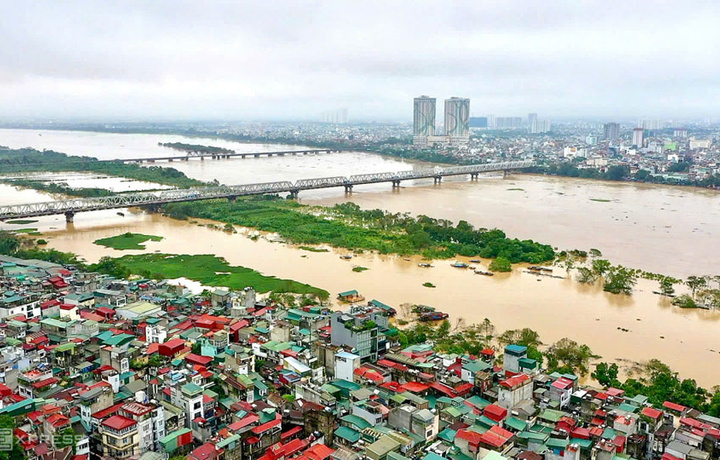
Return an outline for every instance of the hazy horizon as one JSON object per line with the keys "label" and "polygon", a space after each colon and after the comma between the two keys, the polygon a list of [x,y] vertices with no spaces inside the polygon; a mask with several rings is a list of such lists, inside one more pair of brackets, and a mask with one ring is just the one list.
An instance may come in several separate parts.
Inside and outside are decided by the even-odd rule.
{"label": "hazy horizon", "polygon": [[523,116],[535,111],[540,117],[627,120],[642,118],[679,119],[716,117],[720,98],[717,54],[720,32],[714,23],[720,8],[715,2],[554,2],[550,3],[462,2],[362,2],[224,2],[207,4],[171,1],[107,3],[83,1],[59,2],[10,2],[0,21],[5,38],[0,45],[0,98],[2,118],[38,118],[134,121],[210,120],[317,121],[322,113],[347,107],[350,121],[411,121],[413,97],[425,94],[441,100],[455,95],[471,98],[471,116]]}

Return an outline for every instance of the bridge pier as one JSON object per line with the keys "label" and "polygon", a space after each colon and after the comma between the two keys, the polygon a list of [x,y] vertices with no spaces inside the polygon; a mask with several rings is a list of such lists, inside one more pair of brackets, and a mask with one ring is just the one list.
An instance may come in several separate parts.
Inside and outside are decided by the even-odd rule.
{"label": "bridge pier", "polygon": [[506,178],[508,174],[508,170],[503,170],[503,178]]}
{"label": "bridge pier", "polygon": [[392,188],[400,188],[400,180],[392,180]]}
{"label": "bridge pier", "polygon": [[434,184],[440,184],[442,179],[442,176],[436,176],[432,179],[434,179]]}
{"label": "bridge pier", "polygon": [[479,173],[471,173],[470,176],[471,181],[476,180],[478,180],[478,177]]}
{"label": "bridge pier", "polygon": [[299,190],[291,190],[288,197],[290,199],[297,199],[299,195]]}
{"label": "bridge pier", "polygon": [[346,195],[348,193],[352,193],[353,187],[353,185],[345,185],[344,187]]}
{"label": "bridge pier", "polygon": [[65,212],[66,223],[72,223],[74,222],[74,218],[75,212],[71,211],[66,211],[68,212]]}
{"label": "bridge pier", "polygon": [[254,155],[255,158],[259,158],[260,156],[261,155],[257,153],[255,154]]}

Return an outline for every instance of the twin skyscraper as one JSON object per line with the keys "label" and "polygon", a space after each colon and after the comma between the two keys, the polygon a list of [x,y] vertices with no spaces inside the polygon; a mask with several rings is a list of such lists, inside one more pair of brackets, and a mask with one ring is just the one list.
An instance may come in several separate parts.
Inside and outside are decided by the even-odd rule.
{"label": "twin skyscraper", "polygon": [[437,144],[454,144],[467,143],[469,139],[469,110],[470,100],[466,98],[453,97],[445,100],[444,123],[443,135],[436,135],[436,99],[426,96],[421,96],[414,99],[413,132],[413,144],[419,146],[431,146]]}

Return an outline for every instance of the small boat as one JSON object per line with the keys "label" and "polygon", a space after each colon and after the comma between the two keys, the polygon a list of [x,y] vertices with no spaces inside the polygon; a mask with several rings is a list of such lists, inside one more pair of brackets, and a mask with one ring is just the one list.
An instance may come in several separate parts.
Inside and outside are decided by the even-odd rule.
{"label": "small boat", "polygon": [[468,264],[467,264],[457,261],[450,265],[456,268],[461,268],[463,269],[468,268]]}
{"label": "small boat", "polygon": [[117,212],[117,215],[123,217],[125,217],[125,214],[122,212]]}
{"label": "small boat", "polygon": [[474,270],[474,272],[475,274],[487,276],[494,276],[494,273],[488,271],[480,270],[482,269],[478,269]]}
{"label": "small boat", "polygon": [[430,313],[435,311],[435,308],[430,306],[424,305],[415,305],[412,310],[413,313],[422,314]]}
{"label": "small boat", "polygon": [[481,263],[481,260],[477,259],[472,259],[468,261],[471,263]]}
{"label": "small boat", "polygon": [[412,259],[408,258],[403,258],[404,261],[409,261]]}
{"label": "small boat", "polygon": [[344,260],[348,260],[352,259],[352,256],[350,255],[343,255],[339,257]]}
{"label": "small boat", "polygon": [[431,268],[434,266],[429,263],[418,263],[418,267],[427,268]]}
{"label": "small boat", "polygon": [[446,313],[442,312],[427,312],[429,313],[424,313],[420,316],[419,321],[427,322],[428,321],[434,321],[443,320],[449,317],[450,316]]}
{"label": "small boat", "polygon": [[538,266],[531,266],[527,268],[528,270],[536,272],[541,272],[552,273],[554,269]]}

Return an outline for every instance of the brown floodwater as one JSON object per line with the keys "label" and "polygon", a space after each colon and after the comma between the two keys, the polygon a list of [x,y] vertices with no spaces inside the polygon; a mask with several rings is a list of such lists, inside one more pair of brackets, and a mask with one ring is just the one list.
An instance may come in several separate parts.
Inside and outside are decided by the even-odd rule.
{"label": "brown floodwater", "polygon": [[[419,259],[361,253],[348,261],[339,258],[347,251],[336,250],[326,253],[310,252],[264,238],[253,241],[244,232],[232,234],[152,214],[130,213],[107,225],[77,223],[71,227],[46,233],[52,248],[79,253],[91,263],[106,255],[119,256],[143,251],[119,251],[92,244],[94,240],[128,231],[163,236],[162,242],[147,242],[147,251],[198,254],[220,254],[232,264],[251,267],[265,274],[300,281],[329,290],[333,299],[341,291],[356,289],[369,299],[374,298],[396,307],[405,302],[431,305],[450,314],[453,321],[461,316],[469,323],[490,319],[499,331],[514,328],[529,327],[539,332],[542,340],[548,344],[565,337],[587,344],[607,361],[625,358],[637,361],[660,358],[684,376],[693,377],[706,387],[720,382],[720,345],[717,334],[720,312],[678,309],[650,291],[656,288],[656,283],[640,280],[632,297],[604,293],[599,286],[586,286],[569,279],[556,279],[529,274],[517,267],[511,274],[498,274],[493,277],[477,276],[471,271],[451,267],[452,260],[433,261],[434,268],[418,268]],[[351,270],[356,265],[367,267],[367,271],[356,273]],[[423,288],[423,282],[432,282],[437,288]],[[555,275],[565,276],[564,271],[555,268]]]}

